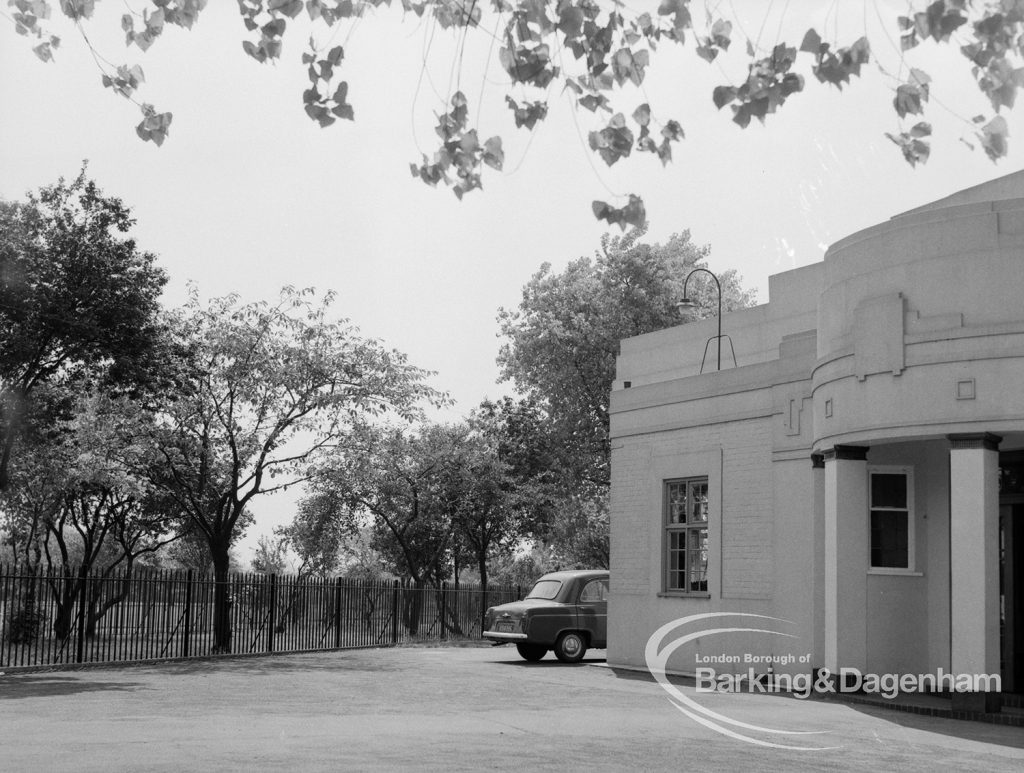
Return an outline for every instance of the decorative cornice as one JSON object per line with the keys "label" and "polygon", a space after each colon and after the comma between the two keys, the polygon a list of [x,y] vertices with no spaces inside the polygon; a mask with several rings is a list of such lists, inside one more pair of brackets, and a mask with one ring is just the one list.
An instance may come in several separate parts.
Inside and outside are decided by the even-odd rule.
{"label": "decorative cornice", "polygon": [[812,469],[823,469],[825,465],[824,458],[824,454],[818,453],[812,453],[811,455]]}
{"label": "decorative cornice", "polygon": [[987,450],[998,451],[999,444],[1003,438],[991,433],[985,432],[983,433],[973,433],[951,434],[947,436],[952,449],[960,450],[965,449],[983,449]]}
{"label": "decorative cornice", "polygon": [[860,461],[865,461],[869,448],[865,446],[841,445],[837,445],[823,452],[823,459],[825,462],[837,460]]}

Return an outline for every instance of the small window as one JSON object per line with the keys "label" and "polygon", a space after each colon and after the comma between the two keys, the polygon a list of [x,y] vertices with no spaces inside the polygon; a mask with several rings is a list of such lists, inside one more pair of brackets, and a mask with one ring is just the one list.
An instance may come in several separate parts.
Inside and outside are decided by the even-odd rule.
{"label": "small window", "polygon": [[542,580],[537,582],[526,597],[528,599],[542,599],[549,600],[553,599],[557,596],[562,584],[559,580]]}
{"label": "small window", "polygon": [[579,603],[588,603],[601,602],[607,600],[608,583],[608,579],[595,579],[587,583],[582,590],[579,597]]}
{"label": "small window", "polygon": [[914,569],[913,541],[914,543],[912,501],[913,497],[912,474],[908,468],[877,468],[869,471],[870,488],[869,495],[870,523],[870,564],[872,569],[909,570]]}
{"label": "small window", "polygon": [[706,593],[708,588],[707,579],[708,549],[708,478],[703,478],[667,481],[665,485],[665,590],[670,591]]}

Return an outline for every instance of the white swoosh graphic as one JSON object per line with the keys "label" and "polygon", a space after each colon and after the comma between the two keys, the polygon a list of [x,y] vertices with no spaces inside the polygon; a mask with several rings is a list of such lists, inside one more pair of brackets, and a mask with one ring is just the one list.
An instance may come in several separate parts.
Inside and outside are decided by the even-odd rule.
{"label": "white swoosh graphic", "polygon": [[725,633],[742,632],[765,633],[792,638],[799,638],[794,635],[768,629],[739,627],[703,629],[676,639],[663,648],[659,649],[666,636],[674,630],[694,621],[723,617],[746,617],[792,624],[789,620],[756,614],[732,612],[714,612],[694,615],[678,619],[662,626],[649,638],[645,651],[645,659],[649,669],[662,688],[669,694],[671,703],[683,713],[700,724],[729,737],[757,745],[790,750],[807,751],[831,750],[841,747],[809,747],[780,744],[751,737],[722,726],[722,723],[749,730],[771,734],[796,735],[817,735],[828,731],[795,731],[764,727],[739,721],[710,710],[688,697],[667,680],[666,667],[669,656],[685,644],[699,637]]}

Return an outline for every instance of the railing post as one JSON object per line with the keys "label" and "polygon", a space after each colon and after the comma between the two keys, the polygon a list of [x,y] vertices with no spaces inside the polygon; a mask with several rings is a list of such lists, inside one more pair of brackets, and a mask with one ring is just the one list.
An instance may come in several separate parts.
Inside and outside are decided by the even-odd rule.
{"label": "railing post", "polygon": [[275,619],[277,579],[276,574],[269,575],[269,600],[268,623],[267,646],[267,652],[274,652]]}
{"label": "railing post", "polygon": [[193,570],[189,569],[186,574],[185,602],[184,619],[183,644],[183,657],[190,657],[190,646],[192,623],[193,574]]}
{"label": "railing post", "polygon": [[335,581],[335,605],[334,614],[335,636],[335,649],[341,648],[342,635],[341,631],[342,619],[341,611],[342,607],[342,578],[338,577]]}
{"label": "railing post", "polygon": [[392,643],[397,644],[399,640],[399,594],[400,582],[396,578],[393,583],[392,602]]}

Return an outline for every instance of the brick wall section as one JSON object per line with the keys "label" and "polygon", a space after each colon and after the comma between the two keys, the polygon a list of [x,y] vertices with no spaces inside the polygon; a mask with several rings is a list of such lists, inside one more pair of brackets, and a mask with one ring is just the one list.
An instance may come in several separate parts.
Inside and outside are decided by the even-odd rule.
{"label": "brick wall section", "polygon": [[[771,451],[773,418],[765,418],[629,437],[619,440],[613,448],[611,514],[613,579],[615,593],[649,595],[660,591],[662,501],[658,459],[676,459],[697,448],[721,447],[721,515],[720,554],[709,556],[710,571],[719,574],[722,598],[770,598],[772,593],[773,563],[773,493]],[[682,469],[681,474],[698,475],[706,471]]]}
{"label": "brick wall section", "polygon": [[642,442],[617,443],[613,444],[611,465],[610,515],[612,586],[613,593],[646,594],[658,590],[650,587],[652,553],[659,549],[658,536],[650,525],[661,521],[660,511],[656,509],[652,512],[648,502],[650,459],[650,445]]}
{"label": "brick wall section", "polygon": [[718,437],[723,446],[722,539],[722,598],[771,598],[773,573],[773,491],[771,453],[771,427],[769,419],[733,423],[719,430]]}

